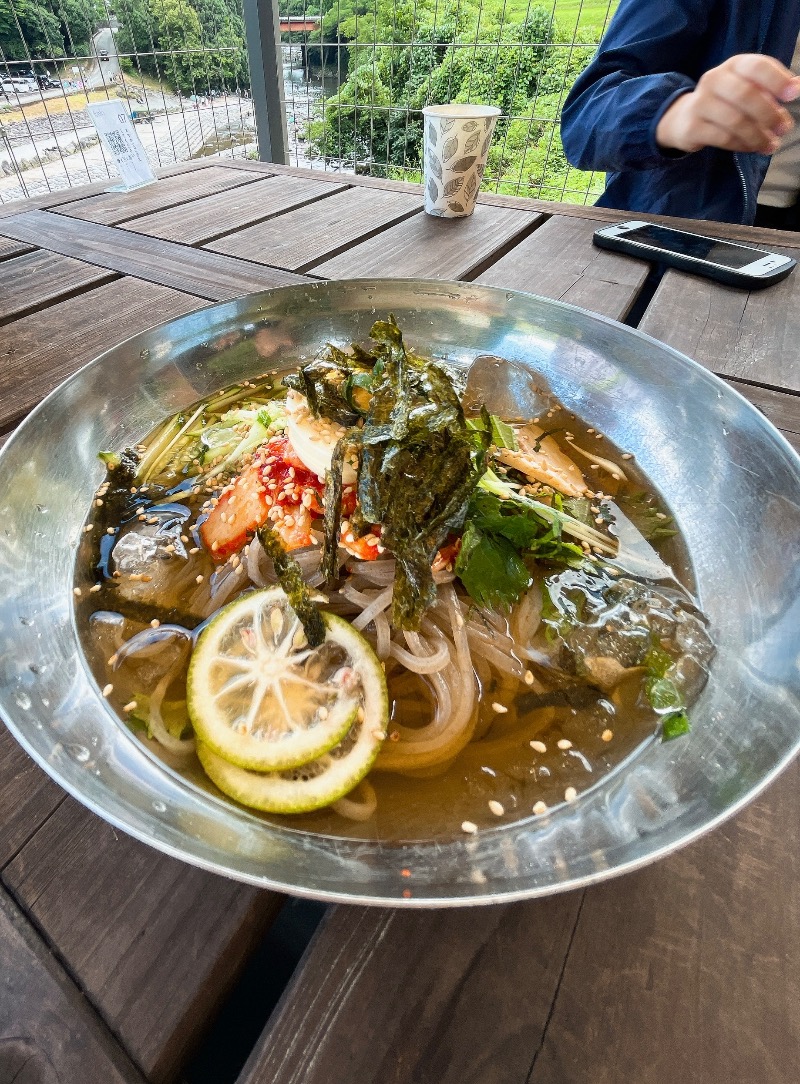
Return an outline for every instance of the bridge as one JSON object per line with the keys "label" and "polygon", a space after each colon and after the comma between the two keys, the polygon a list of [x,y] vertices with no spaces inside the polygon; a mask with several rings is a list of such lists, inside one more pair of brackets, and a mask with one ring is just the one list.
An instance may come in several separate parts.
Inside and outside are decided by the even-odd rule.
{"label": "bridge", "polygon": [[319,28],[321,20],[319,16],[289,16],[279,18],[279,28],[281,33],[291,32],[296,33],[311,32]]}

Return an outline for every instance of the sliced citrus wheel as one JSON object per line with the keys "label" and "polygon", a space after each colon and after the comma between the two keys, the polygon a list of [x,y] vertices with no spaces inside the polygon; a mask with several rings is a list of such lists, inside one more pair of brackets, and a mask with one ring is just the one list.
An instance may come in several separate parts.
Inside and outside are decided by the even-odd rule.
{"label": "sliced citrus wheel", "polygon": [[338,744],[351,729],[362,706],[369,713],[372,729],[385,728],[386,685],[382,667],[367,641],[343,619],[323,613],[326,635],[319,647],[309,648],[303,629],[282,588],[276,587],[244,594],[219,612],[199,636],[188,671],[187,704],[197,737],[216,755],[238,767],[274,772],[308,763]]}
{"label": "sliced citrus wheel", "polygon": [[376,689],[374,699],[379,700],[383,707],[371,703],[373,697],[366,693],[364,719],[359,717],[341,742],[320,757],[308,763],[281,772],[263,773],[240,768],[219,757],[206,745],[198,743],[197,751],[204,770],[221,791],[246,806],[264,811],[287,814],[309,812],[329,805],[351,791],[370,770],[386,733],[387,709],[383,690]]}

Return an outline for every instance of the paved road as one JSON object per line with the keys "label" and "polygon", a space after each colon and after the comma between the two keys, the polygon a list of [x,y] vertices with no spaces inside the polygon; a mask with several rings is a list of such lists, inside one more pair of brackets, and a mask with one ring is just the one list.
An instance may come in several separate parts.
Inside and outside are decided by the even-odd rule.
{"label": "paved road", "polygon": [[87,72],[84,78],[88,87],[94,89],[110,83],[113,77],[120,74],[119,58],[116,47],[115,36],[111,29],[105,27],[97,31],[92,37],[92,53],[99,58],[105,52],[108,56],[108,60],[93,60],[89,62]]}

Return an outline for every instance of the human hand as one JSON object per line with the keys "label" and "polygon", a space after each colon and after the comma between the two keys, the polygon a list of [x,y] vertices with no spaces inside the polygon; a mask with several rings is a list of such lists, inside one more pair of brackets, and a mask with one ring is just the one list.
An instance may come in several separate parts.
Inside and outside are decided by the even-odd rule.
{"label": "human hand", "polygon": [[656,140],[661,147],[691,152],[710,146],[732,151],[774,153],[780,145],[781,138],[794,126],[791,116],[781,103],[793,101],[800,96],[800,79],[777,60],[758,54],[738,54],[703,75],[694,90],[678,97],[663,114],[656,129]]}

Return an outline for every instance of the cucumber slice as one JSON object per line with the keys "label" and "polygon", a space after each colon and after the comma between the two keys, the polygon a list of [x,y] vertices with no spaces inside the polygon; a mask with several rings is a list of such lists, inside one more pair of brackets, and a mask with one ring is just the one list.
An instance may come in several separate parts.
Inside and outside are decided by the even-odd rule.
{"label": "cucumber slice", "polygon": [[[275,772],[309,763],[337,745],[352,728],[369,689],[386,702],[385,676],[368,642],[343,619],[325,613],[326,638],[318,648],[309,648],[300,622],[280,587],[245,594],[220,611],[199,637],[188,671],[187,705],[197,737],[211,752],[242,769]],[[375,714],[372,729],[385,726]]]}
{"label": "cucumber slice", "polygon": [[[376,698],[367,694],[363,721],[357,719],[341,743],[310,763],[277,773],[259,773],[238,767],[217,756],[208,746],[198,742],[197,751],[205,772],[223,793],[249,807],[268,812],[292,814],[307,812],[327,806],[351,791],[369,771],[385,737],[388,717],[387,702],[384,698],[384,690],[378,690]],[[370,700],[380,700],[381,704],[370,704]]]}

